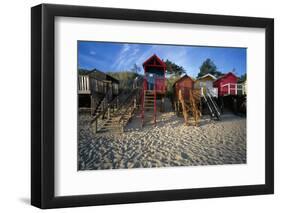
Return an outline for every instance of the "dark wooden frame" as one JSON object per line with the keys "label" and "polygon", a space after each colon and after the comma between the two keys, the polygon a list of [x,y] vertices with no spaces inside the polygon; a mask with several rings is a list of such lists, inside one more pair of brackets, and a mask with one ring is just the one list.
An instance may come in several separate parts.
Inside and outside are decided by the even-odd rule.
{"label": "dark wooden frame", "polygon": [[[274,20],[267,18],[244,17],[170,12],[121,9],[94,7],[43,4],[33,7],[31,11],[31,97],[31,189],[31,204],[40,208],[52,208],[97,205],[129,203],[161,201],[204,198],[208,198],[249,195],[270,194],[274,192],[274,78]],[[54,61],[55,57],[54,48],[54,21],[56,16],[110,19],[155,22],[163,22],[189,24],[232,26],[258,28],[264,28],[266,33],[266,52],[265,57],[266,63],[265,67],[266,73],[265,83],[266,87],[266,114],[265,161],[265,184],[259,185],[255,185],[207,188],[154,191],[120,193],[54,197],[54,130],[55,132],[54,101],[55,90],[54,83]]]}

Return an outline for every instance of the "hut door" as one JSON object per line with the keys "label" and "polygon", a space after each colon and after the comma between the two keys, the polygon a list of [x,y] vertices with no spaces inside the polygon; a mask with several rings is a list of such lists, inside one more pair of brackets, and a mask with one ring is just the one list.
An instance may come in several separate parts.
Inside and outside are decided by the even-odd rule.
{"label": "hut door", "polygon": [[154,88],[155,79],[155,75],[151,73],[148,75],[148,90],[153,90]]}
{"label": "hut door", "polygon": [[213,88],[213,85],[211,81],[206,81],[206,88],[210,90],[214,89]]}

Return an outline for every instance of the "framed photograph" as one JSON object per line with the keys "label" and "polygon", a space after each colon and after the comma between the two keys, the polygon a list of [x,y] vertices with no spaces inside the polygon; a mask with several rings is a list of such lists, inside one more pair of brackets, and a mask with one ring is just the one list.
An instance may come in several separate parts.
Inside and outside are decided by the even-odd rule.
{"label": "framed photograph", "polygon": [[31,204],[40,208],[52,208],[175,200],[270,194],[274,191],[274,20],[269,18],[244,17],[170,12],[43,4],[31,8],[31,77],[32,114],[31,165]]}

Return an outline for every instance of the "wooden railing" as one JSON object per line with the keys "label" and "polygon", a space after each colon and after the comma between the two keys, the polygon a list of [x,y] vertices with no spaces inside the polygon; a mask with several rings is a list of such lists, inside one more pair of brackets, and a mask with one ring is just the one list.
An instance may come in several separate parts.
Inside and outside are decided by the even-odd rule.
{"label": "wooden railing", "polygon": [[155,88],[156,92],[165,92],[166,90],[166,80],[167,79],[158,77],[156,78],[155,79]]}
{"label": "wooden railing", "polygon": [[244,95],[246,94],[246,90],[244,85],[242,84],[233,83],[229,83],[227,84],[221,85],[219,94],[220,96],[231,95]]}
{"label": "wooden railing", "polygon": [[90,89],[89,76],[85,75],[79,75],[78,78],[78,94],[89,94],[91,93]]}
{"label": "wooden railing", "polygon": [[201,87],[201,94],[202,98],[204,94],[205,96],[208,90],[208,92],[212,97],[218,97],[218,88],[213,88]]}
{"label": "wooden railing", "polygon": [[[166,79],[162,77],[156,77],[155,79],[154,77],[153,89],[150,90],[156,90],[156,92],[163,92],[163,94],[166,90]],[[149,90],[149,85],[148,85],[149,83],[146,77],[143,80],[143,89],[145,90]]]}

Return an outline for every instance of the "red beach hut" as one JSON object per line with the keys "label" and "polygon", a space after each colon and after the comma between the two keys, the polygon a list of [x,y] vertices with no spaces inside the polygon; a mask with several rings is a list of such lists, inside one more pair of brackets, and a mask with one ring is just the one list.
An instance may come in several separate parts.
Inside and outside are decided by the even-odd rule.
{"label": "red beach hut", "polygon": [[[166,91],[166,81],[165,77],[166,65],[156,54],[154,54],[143,63],[144,73],[143,89],[142,90],[141,112],[142,126],[144,125],[145,112],[150,110],[153,109],[153,113],[152,115],[154,122],[155,126],[156,124],[156,120],[157,102],[157,98],[161,98],[161,102],[162,108],[163,111],[164,103],[164,98]],[[148,117],[148,115],[145,116]]]}
{"label": "red beach hut", "polygon": [[158,94],[160,93],[161,94],[165,93],[166,89],[165,78],[166,64],[155,54],[154,54],[143,63],[144,73],[145,77],[144,84],[144,90],[155,90]]}
{"label": "red beach hut", "polygon": [[236,75],[235,75],[231,72],[228,73],[222,76],[215,81],[214,80],[213,86],[218,88],[218,95],[220,96],[233,95],[237,95],[237,79]]}

